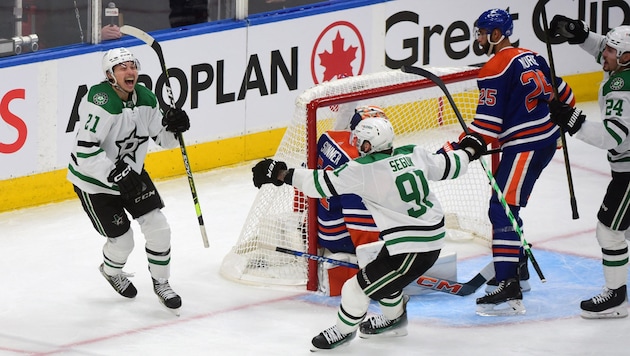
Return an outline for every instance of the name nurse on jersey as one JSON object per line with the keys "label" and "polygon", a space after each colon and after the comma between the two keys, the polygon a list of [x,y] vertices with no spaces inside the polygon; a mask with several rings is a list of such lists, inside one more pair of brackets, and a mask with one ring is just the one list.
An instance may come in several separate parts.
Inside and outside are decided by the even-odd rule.
{"label": "name nurse on jersey", "polygon": [[400,157],[389,161],[389,164],[392,169],[392,172],[396,172],[408,167],[413,167],[415,166],[412,160],[408,157]]}
{"label": "name nurse on jersey", "polygon": [[527,55],[518,59],[519,63],[520,62],[524,69],[526,69],[532,66],[539,66],[538,62],[536,61],[535,56],[531,55]]}

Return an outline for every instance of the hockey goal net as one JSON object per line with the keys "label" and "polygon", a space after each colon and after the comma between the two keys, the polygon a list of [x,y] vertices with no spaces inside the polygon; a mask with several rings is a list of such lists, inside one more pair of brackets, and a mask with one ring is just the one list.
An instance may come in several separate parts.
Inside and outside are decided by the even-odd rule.
{"label": "hockey goal net", "polygon": [[[395,130],[394,146],[413,143],[435,152],[447,141],[456,141],[462,129],[453,110],[441,89],[428,79],[396,70],[340,79],[318,85],[306,91],[297,98],[293,117],[273,159],[285,161],[289,167],[316,167],[318,138],[324,131],[345,128],[358,105],[377,105],[384,109]],[[238,240],[222,262],[221,273],[226,278],[240,282],[267,285],[306,285],[308,290],[317,290],[317,261],[268,249],[268,245],[317,255],[317,233],[316,199],[306,198],[289,185],[278,187],[269,184],[262,187],[253,203]],[[487,213],[490,188],[486,174],[480,164],[472,162],[467,174],[455,180],[430,183],[446,214],[447,239],[467,239],[489,245],[491,237]],[[465,121],[469,122],[473,119],[478,98],[476,82],[477,68],[467,67],[448,68],[436,67],[427,69],[439,76],[445,83]]]}

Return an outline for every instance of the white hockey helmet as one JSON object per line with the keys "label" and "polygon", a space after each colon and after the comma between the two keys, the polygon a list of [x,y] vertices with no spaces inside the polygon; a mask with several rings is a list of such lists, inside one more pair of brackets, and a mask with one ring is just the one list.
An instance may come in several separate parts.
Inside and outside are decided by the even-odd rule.
{"label": "white hockey helmet", "polygon": [[[389,120],[381,117],[374,117],[372,118],[367,118],[359,122],[353,132],[353,142],[362,156],[375,152],[384,151],[393,148],[394,130]],[[371,149],[367,152],[362,151],[361,147],[366,140],[371,144]]]}
{"label": "white hockey helmet", "polygon": [[628,63],[620,63],[620,57],[625,53],[630,51],[630,26],[619,26],[610,30],[606,36],[606,45],[607,45],[617,50],[617,61],[619,65],[628,65]]}
{"label": "white hockey helmet", "polygon": [[107,78],[107,73],[113,74],[113,67],[119,64],[131,61],[135,63],[137,69],[140,70],[140,64],[133,54],[126,48],[122,47],[108,50],[105,54],[102,59],[102,70]]}

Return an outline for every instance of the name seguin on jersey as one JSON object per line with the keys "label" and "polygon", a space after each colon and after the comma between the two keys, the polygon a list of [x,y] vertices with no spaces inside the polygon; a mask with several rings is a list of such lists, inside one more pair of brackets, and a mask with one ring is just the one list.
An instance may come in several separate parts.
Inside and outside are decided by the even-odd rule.
{"label": "name seguin on jersey", "polygon": [[412,160],[408,157],[401,157],[389,161],[389,164],[392,169],[392,172],[396,172],[405,168],[415,166]]}

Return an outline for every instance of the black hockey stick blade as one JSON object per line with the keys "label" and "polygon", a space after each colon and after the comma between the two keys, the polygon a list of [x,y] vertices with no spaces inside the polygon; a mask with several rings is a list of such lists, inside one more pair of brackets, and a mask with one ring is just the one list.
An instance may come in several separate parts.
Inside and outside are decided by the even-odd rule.
{"label": "black hockey stick blade", "polygon": [[[453,295],[466,296],[474,293],[481,286],[494,276],[494,267],[492,263],[489,263],[477,274],[469,282],[461,283],[456,281],[423,275],[418,278],[415,283],[421,287]],[[322,263],[326,263],[358,269],[358,265],[353,263],[311,254],[286,248],[280,247],[265,243],[257,242],[258,246],[265,249],[296,256],[302,257]]]}
{"label": "black hockey stick blade", "polygon": [[154,50],[158,57],[160,64],[162,70],[165,76],[165,85],[168,97],[169,97],[169,104],[171,108],[175,108],[175,102],[171,87],[168,73],[168,69],[166,65],[162,49],[160,44],[150,35],[144,31],[135,27],[128,25],[123,25],[120,29],[121,33],[132,36],[144,42],[148,45]]}

